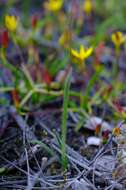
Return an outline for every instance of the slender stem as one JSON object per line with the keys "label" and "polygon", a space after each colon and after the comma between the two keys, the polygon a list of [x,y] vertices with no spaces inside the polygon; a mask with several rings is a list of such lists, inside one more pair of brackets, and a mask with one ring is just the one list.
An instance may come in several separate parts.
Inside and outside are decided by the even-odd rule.
{"label": "slender stem", "polygon": [[23,63],[22,65],[22,69],[26,77],[30,84],[33,89],[34,87],[34,83],[25,65]]}
{"label": "slender stem", "polygon": [[119,61],[120,51],[120,47],[116,46],[118,47],[115,47],[115,49],[116,61],[113,65],[113,78],[116,78],[118,74],[119,70]]}
{"label": "slender stem", "polygon": [[0,87],[0,92],[7,92],[12,91],[16,88],[12,87]]}
{"label": "slender stem", "polygon": [[34,92],[34,90],[31,90],[23,99],[20,103],[19,108],[20,106],[20,108],[24,106],[24,105],[29,99],[33,94]]}
{"label": "slender stem", "polygon": [[71,74],[72,70],[71,69],[67,77],[65,82],[64,93],[63,108],[62,120],[61,131],[62,132],[61,135],[62,142],[61,143],[61,149],[62,153],[61,158],[62,162],[62,166],[64,169],[65,171],[67,168],[67,163],[68,165],[67,161],[68,162],[66,155],[66,143],[67,127],[67,117],[68,109],[69,95],[69,91],[71,82],[70,78],[71,80]]}

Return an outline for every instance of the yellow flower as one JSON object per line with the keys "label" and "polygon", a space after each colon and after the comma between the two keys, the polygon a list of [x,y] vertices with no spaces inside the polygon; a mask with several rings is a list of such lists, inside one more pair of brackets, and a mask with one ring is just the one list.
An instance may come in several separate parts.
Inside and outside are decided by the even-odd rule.
{"label": "yellow flower", "polygon": [[118,127],[114,127],[116,128],[113,128],[112,132],[114,136],[119,136],[121,132],[120,128]]}
{"label": "yellow flower", "polygon": [[58,42],[59,42],[60,45],[64,47],[68,47],[71,41],[72,37],[73,36],[71,31],[67,30],[65,30],[60,37]]}
{"label": "yellow flower", "polygon": [[13,15],[6,15],[5,18],[5,25],[8,30],[13,32],[14,31],[16,30],[18,22],[16,17]]}
{"label": "yellow flower", "polygon": [[85,49],[85,48],[82,44],[80,47],[80,52],[75,51],[77,50],[71,49],[71,56],[73,57],[73,61],[76,63],[83,64],[85,60],[85,59],[89,57],[93,51],[93,48],[91,47],[87,49]]}
{"label": "yellow flower", "polygon": [[124,36],[122,32],[116,31],[118,32],[113,33],[111,37],[112,41],[116,47],[117,48],[119,48],[121,45],[122,44],[125,42],[126,38],[126,36]]}
{"label": "yellow flower", "polygon": [[93,7],[91,0],[85,0],[83,4],[83,9],[85,13],[89,15],[92,11]]}
{"label": "yellow flower", "polygon": [[62,8],[63,2],[63,0],[49,0],[47,3],[46,1],[44,5],[45,7],[48,11],[58,12],[56,11],[58,11]]}

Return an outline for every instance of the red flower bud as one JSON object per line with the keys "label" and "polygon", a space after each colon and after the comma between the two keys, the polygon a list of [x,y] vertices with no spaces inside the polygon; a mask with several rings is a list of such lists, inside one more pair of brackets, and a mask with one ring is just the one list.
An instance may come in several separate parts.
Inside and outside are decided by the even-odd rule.
{"label": "red flower bud", "polygon": [[12,99],[15,106],[16,107],[20,106],[19,105],[19,97],[18,92],[15,88],[13,91],[12,89],[11,96],[12,94]]}
{"label": "red flower bud", "polygon": [[34,28],[35,30],[37,23],[38,19],[36,15],[33,15],[31,21],[33,30]]}
{"label": "red flower bud", "polygon": [[103,144],[106,144],[109,137],[109,135],[110,131],[108,129],[106,130],[102,133],[102,138]]}
{"label": "red flower bud", "polygon": [[4,30],[1,35],[1,44],[3,48],[7,48],[9,43],[9,39],[8,32],[7,30]]}
{"label": "red flower bud", "polygon": [[101,124],[98,124],[95,129],[95,135],[99,135],[101,130],[102,126]]}
{"label": "red flower bud", "polygon": [[50,84],[52,80],[52,78],[48,71],[45,69],[44,70],[42,74],[43,78],[42,76],[44,82],[48,85],[50,85]]}

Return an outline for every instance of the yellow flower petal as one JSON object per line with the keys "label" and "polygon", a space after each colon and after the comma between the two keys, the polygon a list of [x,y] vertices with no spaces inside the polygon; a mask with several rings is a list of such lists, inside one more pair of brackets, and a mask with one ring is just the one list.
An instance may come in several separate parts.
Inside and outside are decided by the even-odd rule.
{"label": "yellow flower petal", "polygon": [[80,45],[80,56],[83,57],[84,57],[85,51],[85,49],[83,45]]}
{"label": "yellow flower petal", "polygon": [[73,49],[71,49],[71,55],[76,58],[79,58],[79,55],[77,51]]}
{"label": "yellow flower petal", "polygon": [[91,47],[87,49],[85,53],[85,58],[89,57],[92,53],[93,52],[93,48]]}

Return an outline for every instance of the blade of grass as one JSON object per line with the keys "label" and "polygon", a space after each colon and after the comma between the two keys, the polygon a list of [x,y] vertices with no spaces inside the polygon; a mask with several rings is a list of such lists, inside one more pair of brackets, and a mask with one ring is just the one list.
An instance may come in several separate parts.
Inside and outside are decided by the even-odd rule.
{"label": "blade of grass", "polygon": [[71,78],[71,74],[72,70],[71,70],[68,75],[65,82],[64,91],[63,107],[62,119],[61,132],[61,149],[62,153],[61,156],[61,161],[63,169],[66,170],[67,168],[68,161],[66,155],[66,143],[67,127],[67,114],[68,110],[69,94],[70,90]]}
{"label": "blade of grass", "polygon": [[30,75],[30,74],[28,70],[24,64],[22,64],[22,70],[29,83],[29,85],[30,85],[33,90],[34,88],[34,83],[31,76]]}

